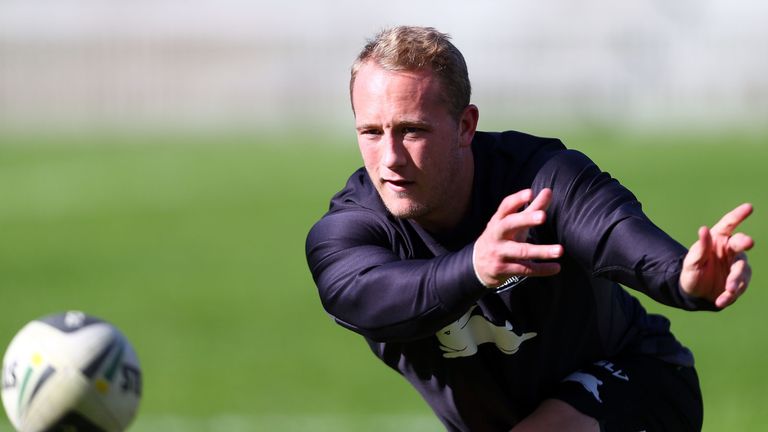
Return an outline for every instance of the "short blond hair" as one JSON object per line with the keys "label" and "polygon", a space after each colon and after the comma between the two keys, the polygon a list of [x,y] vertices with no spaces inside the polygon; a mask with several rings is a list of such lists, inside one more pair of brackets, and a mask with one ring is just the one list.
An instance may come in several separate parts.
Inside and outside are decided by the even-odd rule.
{"label": "short blond hair", "polygon": [[350,92],[351,97],[357,72],[366,63],[370,61],[389,71],[410,71],[430,68],[438,77],[444,89],[444,99],[451,114],[458,119],[463,111],[470,104],[471,88],[466,63],[462,54],[450,41],[450,36],[430,27],[398,26],[381,31],[367,43],[354,62],[351,69]]}

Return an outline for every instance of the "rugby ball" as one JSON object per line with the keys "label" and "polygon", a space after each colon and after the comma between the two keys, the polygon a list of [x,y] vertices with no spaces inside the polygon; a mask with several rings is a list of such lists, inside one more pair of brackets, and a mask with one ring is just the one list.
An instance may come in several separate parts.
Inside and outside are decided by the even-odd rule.
{"label": "rugby ball", "polygon": [[79,311],[70,311],[65,313],[51,315],[29,322],[12,339],[3,357],[2,372],[2,401],[11,423],[20,432],[52,431],[87,432],[112,432],[125,430],[136,415],[142,391],[142,378],[140,366],[134,349],[124,335],[114,325]]}

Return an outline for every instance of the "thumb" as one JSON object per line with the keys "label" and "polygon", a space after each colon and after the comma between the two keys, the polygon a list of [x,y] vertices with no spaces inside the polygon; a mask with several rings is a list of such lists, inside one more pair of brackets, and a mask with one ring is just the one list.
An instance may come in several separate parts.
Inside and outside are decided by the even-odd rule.
{"label": "thumb", "polygon": [[691,247],[685,258],[683,265],[684,267],[691,267],[698,268],[705,264],[712,249],[712,238],[709,229],[705,226],[701,226],[698,231],[698,239]]}
{"label": "thumb", "polygon": [[680,279],[681,287],[685,291],[691,294],[697,285],[702,273],[702,269],[706,263],[708,255],[712,248],[712,239],[708,228],[704,226],[699,228],[698,233],[698,239],[690,248],[684,259],[681,271]]}

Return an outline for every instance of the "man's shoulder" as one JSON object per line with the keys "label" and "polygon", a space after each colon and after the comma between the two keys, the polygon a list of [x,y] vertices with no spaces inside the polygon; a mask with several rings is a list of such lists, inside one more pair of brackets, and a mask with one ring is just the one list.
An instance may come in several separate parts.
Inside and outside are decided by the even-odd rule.
{"label": "man's shoulder", "polygon": [[390,216],[364,168],[360,168],[349,177],[343,189],[336,193],[331,199],[328,210],[316,223],[310,231],[328,233],[333,231],[337,235],[347,235],[354,232],[371,234],[371,230],[378,231],[389,224]]}
{"label": "man's shoulder", "polygon": [[473,143],[473,154],[475,158],[476,172],[481,173],[475,178],[481,188],[490,188],[497,192],[498,197],[503,197],[512,192],[532,186],[538,178],[549,177],[548,172],[559,165],[571,163],[571,155],[575,151],[567,149],[560,139],[541,137],[516,131],[507,131],[503,132],[478,132]]}
{"label": "man's shoulder", "polygon": [[482,152],[496,152],[514,156],[521,159],[525,159],[535,154],[543,152],[556,152],[565,150],[566,148],[560,139],[547,137],[543,137],[513,130],[509,130],[498,132],[490,132],[478,131],[475,135],[473,145],[473,149]]}
{"label": "man's shoulder", "polygon": [[509,172],[510,169],[521,174],[528,170],[536,170],[549,160],[563,153],[568,151],[562,141],[556,138],[546,138],[512,130],[501,132],[477,132],[473,144],[473,151],[479,168],[493,170],[497,168]]}
{"label": "man's shoulder", "polygon": [[511,167],[521,173],[527,171],[538,174],[543,169],[559,169],[568,168],[579,170],[588,165],[594,165],[591,159],[580,151],[567,148],[560,139],[554,138],[537,136],[512,130],[501,132],[477,132],[473,145],[473,152],[479,160],[480,164],[499,165],[507,169]]}
{"label": "man's shoulder", "polygon": [[364,169],[360,169],[350,177],[345,187],[332,198],[328,211],[310,228],[306,241],[307,254],[316,258],[324,256],[319,251],[336,251],[361,245],[377,245],[388,248],[396,248],[408,242],[403,223],[389,213],[369,180]]}
{"label": "man's shoulder", "polygon": [[361,167],[350,175],[343,189],[336,193],[331,199],[328,214],[347,210],[362,210],[377,213],[386,214],[386,209],[379,195],[371,181],[365,169]]}

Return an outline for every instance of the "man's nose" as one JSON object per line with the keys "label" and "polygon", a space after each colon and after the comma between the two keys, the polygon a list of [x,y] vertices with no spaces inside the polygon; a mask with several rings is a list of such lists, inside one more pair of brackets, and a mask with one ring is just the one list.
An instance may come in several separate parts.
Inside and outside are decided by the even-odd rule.
{"label": "man's nose", "polygon": [[407,152],[401,140],[393,133],[385,133],[382,141],[383,151],[381,160],[382,165],[388,168],[392,168],[405,165],[407,162]]}

